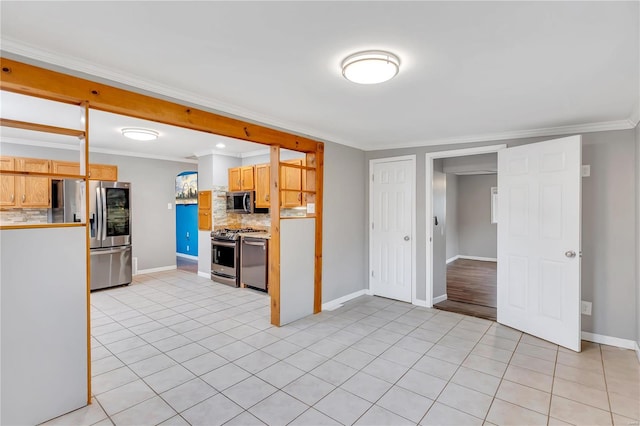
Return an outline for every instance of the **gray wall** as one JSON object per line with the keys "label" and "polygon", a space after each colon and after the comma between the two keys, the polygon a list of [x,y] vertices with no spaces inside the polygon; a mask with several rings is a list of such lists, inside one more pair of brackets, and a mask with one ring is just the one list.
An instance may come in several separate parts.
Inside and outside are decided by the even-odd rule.
{"label": "gray wall", "polygon": [[458,180],[458,176],[454,174],[446,174],[446,260],[451,259],[459,254],[459,239],[457,221],[458,210],[457,206]]}
{"label": "gray wall", "polygon": [[[582,232],[584,256],[582,260],[582,288],[583,300],[593,301],[593,316],[583,316],[583,331],[632,340],[636,337],[636,302],[628,296],[636,294],[636,277],[635,252],[636,220],[634,215],[636,203],[636,170],[635,153],[636,137],[633,130],[612,131],[583,134],[583,164],[592,164],[592,177],[583,179],[583,223]],[[523,139],[486,142],[482,143],[445,145],[365,152],[365,160],[403,155],[417,154],[417,254],[418,263],[417,274],[417,295],[419,299],[425,299],[425,268],[421,259],[425,259],[425,176],[424,171],[425,153],[497,144],[514,146],[551,139],[555,137],[540,137]],[[366,243],[368,248],[368,233]]]}
{"label": "gray wall", "polygon": [[491,223],[491,187],[497,186],[497,174],[487,174],[483,175],[464,175],[458,176],[457,223],[459,242],[459,256],[474,256],[497,259],[497,225]]}
{"label": "gray wall", "polygon": [[368,262],[367,228],[368,204],[366,193],[368,189],[367,181],[368,169],[364,159],[365,155],[364,151],[333,143],[325,143],[323,215],[323,289],[322,302],[326,303],[346,295],[368,288],[368,275],[366,274]]}
{"label": "gray wall", "polygon": [[[132,183],[132,242],[133,256],[138,258],[138,270],[172,266],[176,264],[175,255],[176,251],[175,200],[175,177],[183,171],[199,170],[196,164],[99,153],[90,153],[90,162],[94,163],[118,165],[118,180]],[[78,161],[78,153],[74,151],[5,143],[1,143],[2,155],[25,156],[70,161]],[[169,202],[173,204],[172,209],[168,209]]]}
{"label": "gray wall", "polygon": [[443,172],[443,159],[435,159],[433,167],[433,179],[432,183],[433,197],[433,215],[439,220],[436,226],[434,218],[427,218],[427,221],[433,228],[433,296],[438,297],[446,294],[447,285],[446,268],[447,237],[446,232],[446,176]]}

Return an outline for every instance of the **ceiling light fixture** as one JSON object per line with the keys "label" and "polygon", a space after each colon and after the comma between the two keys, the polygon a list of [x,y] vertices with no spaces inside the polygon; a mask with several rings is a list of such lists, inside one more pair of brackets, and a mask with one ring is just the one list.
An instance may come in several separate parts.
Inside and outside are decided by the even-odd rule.
{"label": "ceiling light fixture", "polygon": [[375,51],[364,51],[353,54],[344,59],[342,63],[342,73],[344,77],[350,81],[360,84],[378,84],[392,79],[399,71],[400,61],[398,57],[390,52],[382,51]]}
{"label": "ceiling light fixture", "polygon": [[217,148],[222,149],[226,147],[227,146],[223,143],[217,143],[216,146]]}
{"label": "ceiling light fixture", "polygon": [[121,131],[124,136],[131,139],[141,141],[149,141],[154,140],[158,138],[159,134],[158,132],[153,130],[140,128],[123,128]]}

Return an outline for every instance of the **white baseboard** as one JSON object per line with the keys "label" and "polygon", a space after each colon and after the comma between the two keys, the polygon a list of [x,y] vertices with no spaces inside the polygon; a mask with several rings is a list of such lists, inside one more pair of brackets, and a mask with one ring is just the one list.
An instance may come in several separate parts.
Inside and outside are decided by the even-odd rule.
{"label": "white baseboard", "polygon": [[137,270],[137,275],[147,274],[151,273],[175,270],[177,269],[177,265],[172,265],[170,266],[160,267],[147,269],[139,270]]}
{"label": "white baseboard", "polygon": [[461,259],[476,260],[480,261],[497,262],[497,258],[493,258],[485,257],[474,256],[458,255],[457,258]]}
{"label": "white baseboard", "polygon": [[426,300],[422,300],[416,299],[412,301],[412,304],[415,306],[424,307],[428,307]]}
{"label": "white baseboard", "polygon": [[198,271],[197,275],[200,277],[207,278],[211,279],[211,274],[206,272]]}
{"label": "white baseboard", "polygon": [[341,297],[322,304],[322,311],[331,311],[343,306],[344,303],[348,301],[363,295],[371,295],[369,289],[364,289]]}
{"label": "white baseboard", "polygon": [[179,257],[194,260],[198,260],[198,256],[188,255],[189,254],[180,253],[176,252],[176,257]]}
{"label": "white baseboard", "polygon": [[436,304],[441,302],[447,300],[447,294],[443,294],[445,295],[438,296],[433,298],[433,304]]}
{"label": "white baseboard", "polygon": [[446,260],[446,264],[448,264],[460,258],[460,255],[455,255],[457,256],[454,256]]}
{"label": "white baseboard", "polygon": [[[596,343],[628,349],[634,350],[638,353],[639,349],[637,343],[633,340],[625,339],[582,331],[581,334],[581,339]],[[640,361],[640,354],[639,359]]]}

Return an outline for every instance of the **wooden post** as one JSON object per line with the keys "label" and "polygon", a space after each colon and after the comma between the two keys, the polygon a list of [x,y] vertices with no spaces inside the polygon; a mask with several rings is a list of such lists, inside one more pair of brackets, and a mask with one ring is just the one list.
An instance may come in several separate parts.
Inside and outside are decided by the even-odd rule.
{"label": "wooden post", "polygon": [[280,226],[280,146],[271,146],[270,151],[270,205],[271,227],[271,236],[269,244],[269,272],[268,283],[271,302],[271,325],[280,326]]}

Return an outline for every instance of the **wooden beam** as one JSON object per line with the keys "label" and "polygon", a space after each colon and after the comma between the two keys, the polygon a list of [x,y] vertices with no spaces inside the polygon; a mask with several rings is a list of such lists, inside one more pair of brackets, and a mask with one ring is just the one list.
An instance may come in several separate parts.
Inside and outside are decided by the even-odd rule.
{"label": "wooden beam", "polygon": [[84,138],[85,134],[84,130],[79,130],[64,128],[53,126],[41,124],[20,121],[0,118],[0,126],[6,127],[17,128],[27,130],[50,133],[63,135],[76,137],[80,138]]}
{"label": "wooden beam", "polygon": [[271,303],[271,325],[280,326],[280,309],[281,305],[280,300],[280,191],[279,186],[280,175],[279,171],[280,157],[280,148],[277,146],[271,146],[270,151],[270,208],[271,230],[271,237],[269,241],[269,264],[268,285]]}
{"label": "wooden beam", "polygon": [[324,160],[324,143],[318,143],[315,155],[316,170],[315,175],[315,190],[316,194],[315,199],[315,256],[314,279],[314,313],[319,313],[322,309],[322,262],[323,208],[323,182]]}
{"label": "wooden beam", "polygon": [[280,146],[287,149],[305,152],[315,152],[317,142],[313,140],[274,129],[264,126],[163,100],[149,96],[38,67],[5,58],[0,58],[0,89],[65,102],[79,104],[86,100],[90,108],[163,123],[252,142]]}

